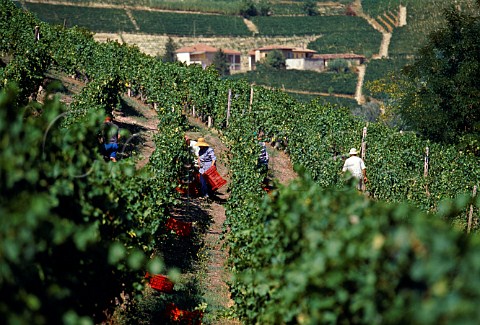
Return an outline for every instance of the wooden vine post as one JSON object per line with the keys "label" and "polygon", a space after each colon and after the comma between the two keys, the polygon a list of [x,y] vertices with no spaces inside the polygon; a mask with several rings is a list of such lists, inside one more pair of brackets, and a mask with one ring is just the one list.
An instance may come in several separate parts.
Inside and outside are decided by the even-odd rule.
{"label": "wooden vine post", "polygon": [[36,25],[38,26],[35,26],[34,32],[35,42],[39,41],[40,39],[40,26]]}
{"label": "wooden vine post", "polygon": [[[424,162],[424,178],[426,178],[428,177],[429,167],[429,147],[426,147],[425,151]],[[426,195],[429,196],[430,196],[429,187],[428,189],[428,184],[425,184]]]}
{"label": "wooden vine post", "polygon": [[[467,232],[468,233],[470,233],[472,224],[473,214],[473,202],[470,206],[468,215]],[[477,193],[477,186],[475,185],[473,189],[472,197],[475,198]]]}
{"label": "wooden vine post", "polygon": [[208,116],[208,122],[207,127],[210,128],[213,126],[213,121],[211,116]]}
{"label": "wooden vine post", "polygon": [[230,88],[228,91],[228,100],[227,105],[226,122],[226,126],[228,127],[230,115],[231,103],[231,98],[232,92]]}
{"label": "wooden vine post", "polygon": [[[363,129],[362,135],[361,152],[361,158],[364,162],[365,161],[366,153],[366,143],[367,129],[368,123]],[[364,193],[366,189],[366,185],[365,182],[362,182],[362,190]]]}
{"label": "wooden vine post", "polygon": [[249,112],[250,114],[251,110],[253,102],[254,91],[253,84],[251,85],[250,96],[249,108]]}

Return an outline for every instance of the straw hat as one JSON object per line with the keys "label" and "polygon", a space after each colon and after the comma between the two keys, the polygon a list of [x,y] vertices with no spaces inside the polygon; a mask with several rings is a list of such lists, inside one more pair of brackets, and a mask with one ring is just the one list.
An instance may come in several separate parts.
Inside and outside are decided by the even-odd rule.
{"label": "straw hat", "polygon": [[357,155],[357,150],[355,148],[351,148],[349,154],[350,155]]}
{"label": "straw hat", "polygon": [[207,147],[211,146],[205,141],[205,138],[198,138],[196,145],[196,146],[201,147]]}

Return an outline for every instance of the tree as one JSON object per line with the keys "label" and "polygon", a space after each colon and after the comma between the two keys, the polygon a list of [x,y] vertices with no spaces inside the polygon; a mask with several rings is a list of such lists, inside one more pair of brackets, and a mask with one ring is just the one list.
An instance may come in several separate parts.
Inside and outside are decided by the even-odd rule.
{"label": "tree", "polygon": [[167,62],[175,62],[176,60],[176,56],[175,52],[177,48],[177,46],[174,41],[171,37],[168,37],[167,44],[166,42],[165,49],[165,53],[162,59],[162,61]]}
{"label": "tree", "polygon": [[328,65],[329,69],[338,73],[344,73],[349,71],[349,64],[347,60],[343,59],[334,59],[336,60],[332,60]]}
{"label": "tree", "polygon": [[[390,103],[393,109],[397,111],[410,128],[433,140],[453,143],[457,143],[468,138],[470,143],[478,147],[480,140],[480,57],[480,17],[472,12],[462,11],[461,8],[452,6],[444,11],[446,22],[443,27],[433,32],[428,36],[426,44],[419,52],[413,64],[407,66],[402,70],[403,74],[395,82],[397,87],[390,87],[394,90],[390,95]],[[480,10],[480,1],[477,0],[477,6]]]}
{"label": "tree", "polygon": [[241,15],[245,18],[247,18],[258,15],[258,13],[257,9],[253,0],[242,0],[242,3],[240,9],[240,15]]}
{"label": "tree", "polygon": [[277,50],[274,50],[267,54],[268,55],[264,58],[264,62],[266,65],[275,69],[285,69],[286,65],[286,61],[284,56],[281,51]]}
{"label": "tree", "polygon": [[230,75],[230,69],[227,55],[225,53],[221,48],[220,50],[216,52],[212,63],[215,67],[215,68],[221,76]]}
{"label": "tree", "polygon": [[272,13],[271,4],[269,0],[260,0],[258,6],[258,11],[260,15],[261,16],[270,16]]}
{"label": "tree", "polygon": [[306,0],[304,4],[303,9],[308,16],[315,16],[319,14],[317,6],[316,1],[312,0]]}

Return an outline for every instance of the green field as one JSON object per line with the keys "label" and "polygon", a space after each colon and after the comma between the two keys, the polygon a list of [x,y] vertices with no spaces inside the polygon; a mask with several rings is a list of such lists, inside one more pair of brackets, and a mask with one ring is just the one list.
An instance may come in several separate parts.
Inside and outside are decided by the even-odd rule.
{"label": "green field", "polygon": [[124,10],[116,9],[90,8],[73,6],[55,5],[46,4],[28,3],[27,6],[28,10],[32,12],[38,16],[38,18],[52,24],[59,24],[63,25],[65,23],[67,27],[78,26],[84,27],[96,32],[117,32],[121,31],[126,32],[134,32],[135,29],[132,23],[126,14]]}
{"label": "green field", "polygon": [[53,24],[64,24],[64,20],[68,28],[75,25],[87,28],[95,32],[139,32],[147,34],[163,34],[183,36],[250,36],[251,32],[247,28],[240,17],[235,17],[220,15],[173,13],[151,11],[131,10],[132,14],[140,29],[136,31],[132,22],[129,18],[124,10],[118,9],[97,8],[87,7],[44,4],[28,3],[28,9],[37,15],[40,19]]}
{"label": "green field", "polygon": [[251,36],[251,32],[247,28],[243,21],[240,17],[235,17],[220,15],[191,14],[179,13],[174,13],[147,11],[141,11],[133,10],[132,13],[140,28],[141,32],[149,34],[163,34],[183,36]]}
{"label": "green field", "polygon": [[368,58],[377,53],[378,53],[380,46],[382,37],[381,34],[373,30],[366,32],[358,31],[354,31],[346,33],[342,32],[326,34],[312,42],[308,43],[308,48],[324,54],[339,53],[353,53],[363,55]]}
{"label": "green field", "polygon": [[372,81],[377,80],[387,77],[389,73],[394,72],[398,72],[407,64],[411,63],[413,61],[411,60],[398,58],[394,59],[390,58],[388,59],[371,60],[367,63],[367,67],[364,82]]}
{"label": "green field", "polygon": [[297,3],[283,3],[273,4],[272,7],[272,11],[273,15],[304,15],[305,11],[303,9],[303,3],[299,2],[295,2]]}
{"label": "green field", "polygon": [[375,30],[361,17],[337,16],[305,16],[277,17],[273,16],[271,17],[253,17],[252,20],[258,27],[260,34],[264,35],[273,36],[314,35],[333,33],[342,33],[347,34],[353,32],[364,32],[369,33]]}
{"label": "green field", "polygon": [[[81,5],[102,4],[122,6],[139,6],[159,9],[170,10],[193,11],[211,13],[217,13],[229,15],[237,15],[239,12],[242,4],[242,0],[234,0],[230,1],[220,0],[184,0],[180,1],[164,0],[103,0],[99,1],[85,0],[68,0],[64,2]],[[274,15],[293,15],[304,14],[303,7],[303,1],[291,1],[291,3],[286,3],[283,1],[274,1],[270,1],[272,11]]]}
{"label": "green field", "polygon": [[232,79],[246,79],[249,83],[253,83],[281,89],[282,88],[293,90],[299,90],[312,92],[333,93],[353,95],[355,92],[357,77],[356,73],[320,73],[312,71],[286,70],[268,70],[267,72],[255,70],[244,73],[236,74],[227,78]]}

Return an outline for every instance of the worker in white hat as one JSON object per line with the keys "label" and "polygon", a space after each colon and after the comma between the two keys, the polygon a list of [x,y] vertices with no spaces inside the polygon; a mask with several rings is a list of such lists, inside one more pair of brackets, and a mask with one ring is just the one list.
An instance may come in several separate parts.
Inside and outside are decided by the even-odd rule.
{"label": "worker in white hat", "polygon": [[346,159],[342,170],[343,172],[350,171],[351,175],[359,180],[358,184],[357,189],[362,190],[363,186],[368,180],[366,174],[366,168],[363,160],[359,157],[356,149],[351,147],[349,154],[350,157]]}

